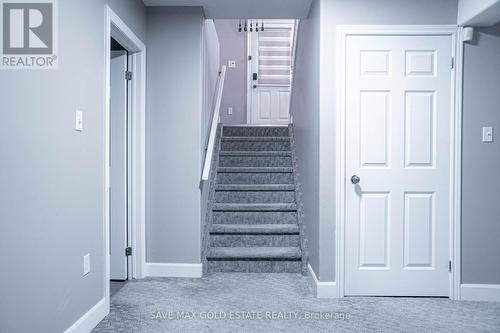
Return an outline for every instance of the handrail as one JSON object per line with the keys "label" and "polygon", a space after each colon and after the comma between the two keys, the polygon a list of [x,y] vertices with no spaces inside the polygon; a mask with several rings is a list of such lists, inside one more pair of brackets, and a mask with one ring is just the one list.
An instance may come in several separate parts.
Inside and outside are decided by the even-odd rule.
{"label": "handrail", "polygon": [[292,44],[293,42],[292,49],[292,56],[291,54],[292,60],[291,66],[292,70],[292,77],[295,68],[295,64],[297,48],[298,34],[300,20],[295,20],[294,24],[293,39]]}
{"label": "handrail", "polygon": [[[290,105],[293,103],[291,101],[294,92],[295,70],[297,54],[297,50],[298,34],[299,30],[300,20],[295,20],[294,27],[293,45],[292,56],[291,66],[290,83]],[[292,107],[290,106],[289,108],[289,117],[290,123],[293,123]]]}
{"label": "handrail", "polygon": [[213,151],[214,151],[215,139],[217,128],[220,121],[220,109],[221,105],[224,86],[226,71],[226,67],[225,65],[221,67],[221,72],[218,87],[217,85],[216,99],[213,113],[213,117],[211,122],[210,133],[208,143],[206,150],[205,158],[202,175],[202,181],[208,181],[209,177],[211,166]]}

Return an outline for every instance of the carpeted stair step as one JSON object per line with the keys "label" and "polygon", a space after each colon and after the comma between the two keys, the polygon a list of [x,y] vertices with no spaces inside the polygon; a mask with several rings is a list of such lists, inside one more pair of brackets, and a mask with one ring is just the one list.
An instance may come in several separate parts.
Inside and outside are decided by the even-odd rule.
{"label": "carpeted stair step", "polygon": [[253,203],[295,203],[295,191],[215,191],[215,203],[240,203],[244,204]]}
{"label": "carpeted stair step", "polygon": [[260,136],[258,137],[267,136],[279,136],[283,137],[284,136],[288,137],[290,135],[289,130],[287,126],[272,126],[258,127],[252,126],[254,127],[244,126],[224,126],[223,131],[223,136]]}
{"label": "carpeted stair step", "polygon": [[296,224],[213,224],[211,230],[211,234],[223,234],[227,233],[234,234],[299,234],[299,226]]}
{"label": "carpeted stair step", "polygon": [[294,184],[293,169],[289,167],[218,167],[217,182],[219,184]]}
{"label": "carpeted stair step", "polygon": [[218,184],[214,187],[216,191],[295,191],[295,184],[255,184],[257,185],[249,184]]}
{"label": "carpeted stair step", "polygon": [[219,166],[224,167],[291,167],[292,165],[291,152],[283,151],[265,151],[261,152],[251,151],[226,151],[220,153]]}
{"label": "carpeted stair step", "polygon": [[218,169],[218,173],[293,173],[293,168],[291,167],[219,167]]}
{"label": "carpeted stair step", "polygon": [[249,157],[291,157],[292,153],[289,151],[222,151],[218,154],[221,156],[235,156],[240,157],[244,156]]}
{"label": "carpeted stair step", "polygon": [[300,238],[299,234],[285,234],[281,235],[267,234],[214,234],[210,236],[210,246],[215,247],[296,247],[300,246]]}
{"label": "carpeted stair step", "polygon": [[213,223],[216,224],[292,224],[297,223],[297,213],[294,211],[261,211],[257,212],[253,211],[213,211]]}
{"label": "carpeted stair step", "polygon": [[273,211],[276,212],[293,212],[297,210],[296,203],[279,203],[263,204],[259,203],[255,204],[250,204],[228,203],[215,203],[213,206],[213,211],[236,211],[259,212]]}
{"label": "carpeted stair step", "polygon": [[297,273],[301,271],[301,251],[299,247],[212,247],[209,251],[207,259],[208,269],[209,272],[245,272],[260,273],[264,272],[269,273],[294,272]]}
{"label": "carpeted stair step", "polygon": [[[223,137],[221,138],[221,142],[290,142],[290,138],[288,137],[255,137],[249,136],[251,137],[245,136],[238,137],[234,136],[236,137]],[[284,150],[287,151],[289,150]]]}
{"label": "carpeted stair step", "polygon": [[207,260],[207,272],[212,273],[212,272],[235,273],[302,273],[302,263],[300,259],[292,260],[248,260]]}
{"label": "carpeted stair step", "polygon": [[232,259],[230,260],[239,259],[269,259],[300,260],[302,255],[301,251],[299,247],[211,247],[207,255],[208,260]]}
{"label": "carpeted stair step", "polygon": [[221,140],[221,151],[288,151],[291,149],[289,137],[223,137]]}
{"label": "carpeted stair step", "polygon": [[298,225],[282,225],[278,224],[262,225],[235,225],[223,224],[221,225],[213,225],[210,238],[210,246],[215,247],[296,247],[300,246],[299,230]]}

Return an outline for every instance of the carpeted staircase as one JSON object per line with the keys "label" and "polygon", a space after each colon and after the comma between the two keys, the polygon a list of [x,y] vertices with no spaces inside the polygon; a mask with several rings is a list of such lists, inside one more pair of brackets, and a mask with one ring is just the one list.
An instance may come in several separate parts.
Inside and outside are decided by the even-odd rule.
{"label": "carpeted staircase", "polygon": [[235,127],[223,126],[219,144],[216,174],[212,186],[214,186],[211,202],[208,207],[211,215],[209,219],[208,242],[205,264],[208,272],[306,272],[306,257],[304,232],[299,220],[297,194],[298,183],[294,163],[292,127]]}

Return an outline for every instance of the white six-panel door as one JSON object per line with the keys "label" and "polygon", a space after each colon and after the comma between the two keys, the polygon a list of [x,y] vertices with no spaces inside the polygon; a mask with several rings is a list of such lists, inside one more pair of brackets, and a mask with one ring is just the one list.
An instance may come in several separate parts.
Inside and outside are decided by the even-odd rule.
{"label": "white six-panel door", "polygon": [[257,124],[280,125],[289,123],[290,95],[290,88],[270,87],[257,87],[253,89],[252,96],[251,124]]}
{"label": "white six-panel door", "polygon": [[346,202],[345,239],[345,295],[444,296],[449,295],[449,283],[450,167],[451,93],[451,71],[452,41],[450,36],[348,36],[346,48]]}
{"label": "white six-panel door", "polygon": [[287,125],[290,121],[290,106],[291,84],[293,65],[293,48],[295,24],[295,20],[250,20],[255,28],[256,22],[260,24],[265,23],[265,30],[248,32],[248,51],[250,59],[248,65],[248,112],[248,124]]}

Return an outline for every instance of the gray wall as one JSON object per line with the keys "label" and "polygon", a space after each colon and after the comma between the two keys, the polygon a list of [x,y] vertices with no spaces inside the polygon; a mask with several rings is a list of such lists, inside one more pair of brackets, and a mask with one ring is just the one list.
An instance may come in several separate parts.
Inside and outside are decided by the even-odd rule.
{"label": "gray wall", "polygon": [[[214,21],[212,20],[205,20],[203,35],[204,41],[204,108],[202,118],[202,130],[201,141],[202,156],[205,156],[205,146],[207,148],[215,102],[217,83],[219,77],[220,63],[220,44]],[[207,182],[200,185],[201,195],[200,224],[204,227],[206,220],[209,193],[209,187]],[[202,166],[204,162],[204,159],[202,159]],[[201,236],[200,243],[202,240],[202,234]]]}
{"label": "gray wall", "polygon": [[148,9],[147,34],[147,107],[146,124],[147,128],[146,159],[146,261],[162,263],[200,263],[200,193],[198,186],[200,181],[202,156],[201,119],[203,106],[202,39],[204,20],[202,8],[197,7],[152,7]]}
{"label": "gray wall", "polygon": [[218,75],[220,68],[220,45],[214,21],[212,20],[205,20],[203,30],[203,43],[204,47],[203,51],[204,65],[203,71],[204,81],[203,99],[204,103],[202,118],[202,143],[204,148],[210,128],[215,100],[216,87],[219,75]]}
{"label": "gray wall", "polygon": [[[1,119],[0,124],[0,182],[2,190],[0,196],[0,266],[2,270],[0,277],[0,332],[63,332],[104,297],[103,197],[104,129],[104,76],[105,62],[104,37],[105,3],[109,3],[116,13],[145,41],[146,37],[146,10],[140,0],[103,0],[87,1],[65,0],[59,2],[59,68],[55,70],[13,70],[0,72]],[[76,108],[83,110],[85,131],[81,132],[74,131]],[[91,256],[91,273],[83,278],[83,257],[88,252]]]}
{"label": "gray wall", "polygon": [[458,11],[458,24],[461,26],[473,26],[477,27],[479,26],[488,27],[500,22],[500,0],[459,0]]}
{"label": "gray wall", "polygon": [[[499,263],[500,245],[500,181],[498,175],[500,165],[500,24],[494,27],[480,29],[476,35],[475,41],[471,44],[465,44],[464,51],[463,125],[462,226],[462,283],[500,284],[500,267]],[[482,143],[482,126],[494,126],[495,143]]]}
{"label": "gray wall", "polygon": [[313,1],[308,19],[301,20],[298,33],[296,55],[296,64],[291,104],[291,113],[293,117],[296,142],[297,146],[298,162],[303,193],[302,197],[304,206],[305,220],[308,242],[309,262],[315,272],[319,272],[319,220],[319,80],[320,70],[319,66],[320,56],[320,10],[319,1]]}
{"label": "gray wall", "polygon": [[[319,108],[297,109],[296,101],[293,112],[295,125],[303,134],[298,134],[299,158],[302,179],[314,182],[310,185],[303,185],[311,190],[319,192],[317,203],[306,203],[306,218],[308,224],[314,226],[312,232],[318,235],[317,245],[313,236],[309,245],[313,250],[318,248],[318,254],[311,255],[316,275],[323,281],[333,281],[335,277],[335,199],[335,144],[336,76],[336,37],[335,33],[337,24],[456,24],[457,16],[457,0],[381,0],[377,1],[369,0],[313,0],[313,21],[318,20],[315,6],[319,6],[320,26],[320,46],[319,65],[321,69],[319,75],[312,75],[301,83],[297,80],[294,92],[311,89],[310,84],[314,87],[319,86]],[[296,69],[300,74],[300,66],[311,66],[304,57],[296,65]],[[307,112],[309,117],[318,117],[317,121],[306,120],[306,117],[299,117],[297,112]],[[310,159],[312,153],[319,145],[318,157]],[[308,29],[308,26],[301,26],[301,30]]]}
{"label": "gray wall", "polygon": [[[220,113],[222,123],[227,124],[246,124],[247,120],[246,107],[247,109],[247,34],[238,32],[238,20],[216,20],[215,23],[220,43],[221,52],[220,57],[221,65],[227,65],[229,60],[236,60],[236,68],[227,68],[224,90]],[[228,116],[227,108],[233,106],[233,114]]]}

